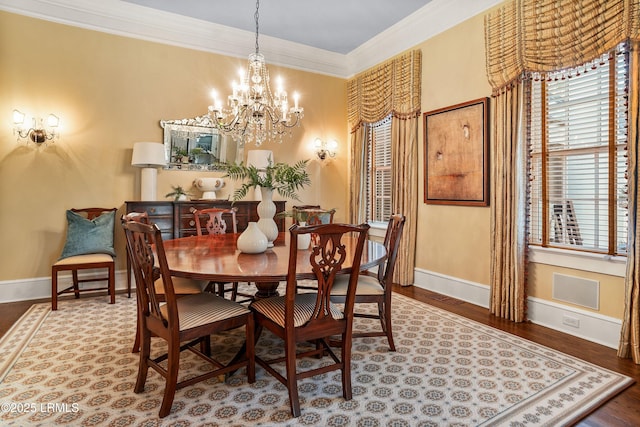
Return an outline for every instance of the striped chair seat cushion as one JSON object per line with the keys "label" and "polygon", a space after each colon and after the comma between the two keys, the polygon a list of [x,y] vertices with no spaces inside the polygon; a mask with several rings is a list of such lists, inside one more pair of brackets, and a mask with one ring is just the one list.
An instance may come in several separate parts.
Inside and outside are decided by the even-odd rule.
{"label": "striped chair seat cushion", "polygon": [[[285,296],[280,296],[258,300],[252,303],[250,307],[257,312],[262,314],[272,320],[280,326],[284,327]],[[316,302],[316,293],[306,293],[295,296],[294,311],[294,327],[300,327],[307,323],[311,318]],[[341,319],[345,316],[338,306],[331,304],[330,306],[331,314],[334,319]]]}
{"label": "striped chair seat cushion", "polygon": [[[376,277],[359,274],[356,291],[356,295],[384,295],[384,289]],[[330,295],[346,295],[350,275],[337,275]]]}
{"label": "striped chair seat cushion", "polygon": [[[197,280],[179,277],[172,277],[172,281],[174,288],[174,292],[176,295],[195,294],[202,293],[206,289],[208,285],[208,281],[204,280]],[[156,294],[164,294],[164,288],[162,278],[156,280],[155,284]]]}
{"label": "striped chair seat cushion", "polygon": [[[240,304],[214,295],[210,293],[198,293],[200,294],[189,295],[176,299],[180,327],[180,331],[183,331],[219,321],[248,314],[251,311],[246,307]],[[167,316],[167,305],[166,304],[161,307],[162,316]]]}

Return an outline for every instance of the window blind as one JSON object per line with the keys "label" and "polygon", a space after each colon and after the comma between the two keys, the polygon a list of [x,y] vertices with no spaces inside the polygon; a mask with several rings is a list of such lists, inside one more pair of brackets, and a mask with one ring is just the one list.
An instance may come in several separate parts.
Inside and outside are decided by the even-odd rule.
{"label": "window blind", "polygon": [[529,227],[531,244],[614,254],[625,254],[627,237],[626,168],[627,114],[628,61],[626,52],[621,46],[617,52],[608,54],[585,66],[552,74],[545,80],[537,80],[534,75],[531,82],[529,105],[530,193]]}
{"label": "window blind", "polygon": [[367,219],[371,221],[388,221],[391,214],[391,190],[392,186],[391,177],[391,120],[390,117],[370,126],[368,134],[368,167],[367,190]]}

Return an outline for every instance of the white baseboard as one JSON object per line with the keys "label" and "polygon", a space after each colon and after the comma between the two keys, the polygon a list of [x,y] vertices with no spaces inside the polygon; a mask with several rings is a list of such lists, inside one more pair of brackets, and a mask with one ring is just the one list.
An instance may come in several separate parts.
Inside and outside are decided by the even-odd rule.
{"label": "white baseboard", "polygon": [[[533,297],[528,297],[528,317],[533,323],[609,347],[614,349],[618,349],[622,320],[618,319],[555,302]],[[564,323],[565,318],[572,320],[574,324],[577,320],[577,326],[570,326]]]}
{"label": "white baseboard", "polygon": [[[618,346],[622,320],[611,317],[535,297],[528,297],[528,319],[533,323],[612,348],[617,350]],[[490,291],[489,286],[421,269],[415,269],[415,286],[465,301],[482,307],[489,308]],[[568,319],[574,326],[563,323]]]}
{"label": "white baseboard", "polygon": [[489,308],[489,286],[446,275],[422,269],[415,268],[415,286],[441,294],[459,299],[482,307]]}
{"label": "white baseboard", "polygon": [[[51,298],[51,277],[40,277],[27,279],[4,281],[0,281],[0,303],[40,299]],[[115,278],[115,282],[116,290],[126,290],[126,270],[116,271]],[[59,290],[71,285],[71,274],[60,274],[58,280]],[[96,277],[99,273],[90,273],[84,275],[80,274],[80,278]],[[132,290],[136,287],[132,282]]]}

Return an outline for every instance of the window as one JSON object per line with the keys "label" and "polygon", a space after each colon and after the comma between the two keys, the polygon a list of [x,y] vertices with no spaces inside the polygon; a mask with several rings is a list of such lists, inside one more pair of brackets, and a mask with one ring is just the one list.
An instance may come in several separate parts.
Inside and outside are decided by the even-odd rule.
{"label": "window", "polygon": [[367,180],[366,184],[367,192],[367,209],[366,216],[368,221],[377,222],[385,222],[389,220],[391,212],[391,122],[390,116],[377,123],[368,126],[367,139]]}
{"label": "window", "polygon": [[532,76],[529,111],[529,148],[530,244],[625,256],[627,240],[627,185],[626,172],[628,57],[624,46],[619,46],[616,52],[605,55],[587,66],[547,75],[546,80]]}

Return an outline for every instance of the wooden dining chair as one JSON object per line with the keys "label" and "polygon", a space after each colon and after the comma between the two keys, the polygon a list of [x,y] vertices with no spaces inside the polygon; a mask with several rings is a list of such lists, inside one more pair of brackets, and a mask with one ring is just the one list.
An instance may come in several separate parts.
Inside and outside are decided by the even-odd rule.
{"label": "wooden dining chair", "polygon": [[[81,293],[107,290],[111,304],[115,304],[115,274],[114,225],[116,208],[74,208],[66,211],[68,224],[66,241],[60,259],[53,263],[51,271],[52,301],[52,311],[57,310],[59,295],[73,293],[77,299]],[[72,279],[72,285],[61,290],[58,289],[58,274],[63,271],[71,271]],[[103,272],[95,276],[89,276],[80,278],[78,273],[83,270],[97,270]],[[81,287],[80,284],[90,282],[106,282],[106,286]]]}
{"label": "wooden dining chair", "polygon": [[[173,276],[172,278],[175,297],[197,294],[207,291],[209,286],[209,282],[205,280],[199,280]],[[121,217],[121,223],[123,224],[129,221],[142,222],[140,223],[149,224],[148,212],[131,212]],[[156,266],[154,273],[156,276],[155,287],[157,299],[161,302],[165,302],[164,286],[160,272]],[[138,325],[136,329],[136,333],[132,353],[137,353],[140,348],[140,333],[139,326],[142,320],[138,319]],[[131,275],[131,258],[127,250],[127,274]]]}
{"label": "wooden dining chair", "polygon": [[[134,221],[128,221],[123,224],[129,253],[131,257],[135,276],[141,336],[141,347],[137,379],[134,389],[135,393],[143,393],[149,368],[153,369],[166,379],[163,399],[159,411],[159,418],[169,415],[176,390],[189,385],[238,370],[245,367],[249,384],[255,382],[254,341],[254,319],[251,311],[241,304],[222,298],[211,293],[200,293],[177,298],[167,263],[160,229],[154,224],[146,224]],[[210,335],[220,332],[241,327],[245,327],[246,349],[246,357],[237,359],[226,365],[211,355]],[[187,349],[212,365],[213,370],[179,381],[180,352]],[[167,342],[167,352],[155,358],[151,358],[151,337],[159,337]],[[156,290],[156,270],[160,272],[165,303],[161,303]]]}
{"label": "wooden dining chair", "polygon": [[[249,306],[255,314],[257,337],[264,327],[284,341],[284,357],[269,359],[256,356],[256,362],[288,388],[291,414],[297,418],[301,413],[297,386],[298,380],[335,370],[341,370],[343,392],[343,396],[347,401],[352,398],[351,381],[351,340],[355,292],[363,249],[369,225],[326,224],[302,227],[294,224],[290,229],[290,250],[285,295],[257,300]],[[330,297],[335,278],[348,257],[352,260],[349,283],[344,305],[341,307],[332,303]],[[296,293],[296,278],[298,257],[309,257],[305,261],[309,263],[318,284],[317,292]],[[317,368],[301,371],[297,371],[296,358],[312,356],[320,356],[329,355],[334,362]],[[318,236],[318,243],[308,251],[297,251],[297,236],[315,232]],[[341,336],[341,350],[339,356],[329,345],[330,336]],[[355,249],[348,253],[342,240],[350,238],[358,239]],[[314,349],[298,351],[298,344],[308,342],[316,343]],[[273,365],[285,363],[284,373],[280,373]]]}
{"label": "wooden dining chair", "polygon": [[299,220],[300,214],[304,214],[305,219],[306,217],[305,225],[316,225],[320,224],[333,223],[334,214],[336,210],[334,209],[328,210],[324,209],[319,205],[299,205],[292,207],[293,219],[293,224],[300,224]]}
{"label": "wooden dining chair", "polygon": [[[228,229],[228,223],[224,217],[231,216],[231,230],[235,235],[237,232],[237,221],[236,217],[237,207],[228,209],[220,208],[207,208],[198,210],[193,209],[194,220],[196,228],[197,235],[200,236],[208,234],[213,235],[226,234]],[[241,293],[238,293],[238,282],[210,282],[210,286],[214,288],[217,295],[223,296],[227,293],[231,293],[230,299],[233,301],[238,301],[238,295],[245,298],[239,302],[247,302],[253,300],[253,295]],[[231,283],[231,288],[227,289],[226,285]]]}
{"label": "wooden dining chair", "polygon": [[[377,273],[364,272],[359,275],[355,296],[355,303],[375,303],[378,307],[378,315],[354,312],[355,317],[378,319],[381,325],[381,331],[357,332],[353,334],[353,338],[365,337],[386,336],[391,352],[396,350],[393,338],[391,313],[392,286],[399,245],[402,235],[405,219],[405,215],[395,214],[390,217],[384,240],[387,256],[385,262],[378,266]],[[332,301],[338,303],[346,301],[349,288],[349,281],[347,277],[337,277],[331,295]]]}

